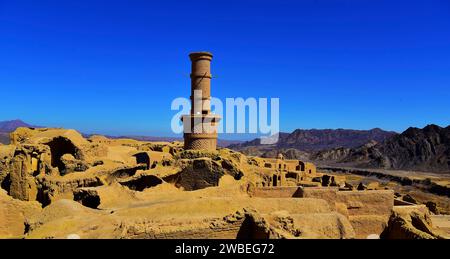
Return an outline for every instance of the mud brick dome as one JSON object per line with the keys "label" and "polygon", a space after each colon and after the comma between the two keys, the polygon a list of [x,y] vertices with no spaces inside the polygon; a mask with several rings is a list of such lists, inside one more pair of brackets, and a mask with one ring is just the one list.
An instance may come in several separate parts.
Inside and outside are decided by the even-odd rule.
{"label": "mud brick dome", "polygon": [[192,52],[189,56],[192,63],[191,70],[191,95],[190,97],[192,106],[190,114],[182,117],[182,119],[184,126],[184,148],[194,150],[216,150],[217,146],[217,125],[220,120],[220,116],[211,113],[211,81],[212,77],[210,67],[213,56],[210,52]]}

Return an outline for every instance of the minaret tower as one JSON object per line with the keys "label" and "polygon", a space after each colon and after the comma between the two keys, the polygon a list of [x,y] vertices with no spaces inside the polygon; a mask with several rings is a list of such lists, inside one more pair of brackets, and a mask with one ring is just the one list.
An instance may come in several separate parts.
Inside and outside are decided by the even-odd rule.
{"label": "minaret tower", "polygon": [[184,125],[184,149],[203,150],[216,150],[217,146],[217,125],[221,118],[217,115],[211,113],[211,93],[210,89],[212,76],[210,70],[210,66],[213,55],[208,52],[194,52],[189,55],[192,63],[191,70],[191,97],[191,110],[190,115],[185,115],[181,117]]}

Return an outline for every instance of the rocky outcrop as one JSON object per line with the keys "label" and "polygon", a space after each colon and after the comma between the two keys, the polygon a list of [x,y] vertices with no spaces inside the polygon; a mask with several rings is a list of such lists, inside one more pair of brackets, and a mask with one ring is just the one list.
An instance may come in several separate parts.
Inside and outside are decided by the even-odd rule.
{"label": "rocky outcrop", "polygon": [[379,152],[374,152],[377,150],[372,148],[379,144],[375,141],[371,141],[357,148],[344,148],[342,147],[329,150],[321,151],[315,153],[311,155],[311,160],[318,161],[335,162],[340,163],[357,162],[361,163],[362,162],[366,162],[379,156]]}
{"label": "rocky outcrop", "polygon": [[444,128],[434,125],[430,125],[422,129],[414,128],[410,128],[401,134],[390,139],[385,144],[375,147],[383,155],[373,160],[369,164],[376,166],[386,168],[410,170],[417,170],[443,172],[450,172],[450,127]]}

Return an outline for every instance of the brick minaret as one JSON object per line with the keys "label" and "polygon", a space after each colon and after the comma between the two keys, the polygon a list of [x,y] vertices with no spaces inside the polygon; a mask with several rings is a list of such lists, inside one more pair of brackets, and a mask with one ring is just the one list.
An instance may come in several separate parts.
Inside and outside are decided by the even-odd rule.
{"label": "brick minaret", "polygon": [[194,52],[189,55],[192,63],[191,72],[191,95],[190,97],[192,105],[190,115],[181,116],[184,126],[184,149],[205,150],[216,150],[217,144],[217,125],[220,120],[220,116],[211,113],[211,97],[210,92],[211,78],[210,65],[213,55],[208,52]]}

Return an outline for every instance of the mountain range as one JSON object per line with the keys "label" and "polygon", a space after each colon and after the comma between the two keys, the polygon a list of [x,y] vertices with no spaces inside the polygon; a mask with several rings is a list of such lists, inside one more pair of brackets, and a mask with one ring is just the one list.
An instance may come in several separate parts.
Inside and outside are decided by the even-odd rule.
{"label": "mountain range", "polygon": [[344,148],[342,147],[318,152],[311,155],[310,159],[316,161],[322,161],[328,164],[332,163],[357,167],[368,168],[398,169],[405,170],[441,172],[450,173],[450,126],[445,128],[435,125],[428,125],[422,129],[411,127],[401,134],[395,135],[383,142],[379,143],[372,141],[356,148]]}
{"label": "mountain range", "polygon": [[331,129],[326,129],[322,130],[314,129],[309,130],[299,129],[296,130],[291,133],[279,133],[279,141],[274,145],[264,145],[260,144],[260,139],[254,139],[254,140],[238,144],[230,145],[229,148],[241,151],[251,149],[271,150],[276,149],[280,150],[289,149],[296,149],[302,151],[311,152],[325,150],[339,147],[352,148],[360,146],[372,141],[382,142],[391,137],[398,134],[394,132],[381,130],[381,129],[376,128],[371,130]]}
{"label": "mountain range", "polygon": [[443,173],[450,173],[450,126],[445,128],[431,124],[422,129],[411,127],[400,134],[393,132],[376,129],[366,131],[350,130],[296,130],[290,134],[286,133],[280,134],[280,141],[274,145],[261,145],[258,139],[230,146],[230,148],[237,150],[245,154],[266,157],[275,157],[280,153],[289,159],[298,159],[310,161],[320,165],[328,165],[364,168],[376,168],[400,170],[421,171]]}

